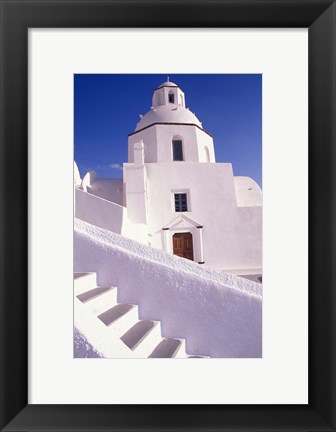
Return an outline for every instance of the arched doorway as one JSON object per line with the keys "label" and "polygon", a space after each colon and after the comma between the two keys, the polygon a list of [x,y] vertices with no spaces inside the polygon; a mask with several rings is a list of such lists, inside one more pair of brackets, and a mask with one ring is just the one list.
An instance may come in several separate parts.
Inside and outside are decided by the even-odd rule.
{"label": "arched doorway", "polygon": [[175,233],[172,238],[173,238],[173,253],[178,256],[183,257],[187,259],[194,260],[193,253],[193,242],[192,235],[189,231],[188,233]]}

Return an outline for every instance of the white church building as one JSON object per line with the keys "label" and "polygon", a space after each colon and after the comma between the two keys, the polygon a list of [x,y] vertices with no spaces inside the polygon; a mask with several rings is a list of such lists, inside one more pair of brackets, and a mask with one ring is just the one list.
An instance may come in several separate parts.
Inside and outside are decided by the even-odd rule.
{"label": "white church building", "polygon": [[76,218],[132,239],[146,245],[192,260],[197,263],[237,274],[262,274],[262,192],[257,183],[249,177],[234,176],[231,163],[217,163],[213,138],[194,114],[186,106],[185,94],[175,83],[168,81],[163,83],[154,90],[151,109],[142,116],[135,129],[128,137],[128,162],[123,164],[123,179],[98,178],[94,171],[88,172],[82,180],[75,164],[75,214]]}

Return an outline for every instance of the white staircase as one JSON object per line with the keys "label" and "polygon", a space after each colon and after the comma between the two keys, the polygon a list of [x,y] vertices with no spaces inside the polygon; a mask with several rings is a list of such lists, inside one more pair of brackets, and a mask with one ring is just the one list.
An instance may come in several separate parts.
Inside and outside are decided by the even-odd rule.
{"label": "white staircase", "polygon": [[74,312],[75,326],[85,337],[92,346],[103,356],[109,358],[200,358],[204,356],[194,356],[186,354],[185,347],[185,340],[176,338],[162,338],[160,322],[149,320],[139,320],[138,305],[126,304],[117,302],[117,287],[105,287],[97,286],[95,273],[74,273]]}

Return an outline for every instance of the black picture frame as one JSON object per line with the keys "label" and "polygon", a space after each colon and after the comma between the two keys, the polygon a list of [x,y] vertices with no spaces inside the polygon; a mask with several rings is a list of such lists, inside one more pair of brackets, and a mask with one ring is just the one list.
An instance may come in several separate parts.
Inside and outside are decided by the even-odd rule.
{"label": "black picture frame", "polygon": [[[6,431],[146,431],[335,431],[335,426],[335,83],[336,75],[335,26],[336,9],[335,0],[253,0],[181,1],[45,0],[0,0],[1,8],[1,196],[1,296],[0,300],[1,310],[1,430]],[[72,28],[123,27],[246,27],[309,28],[309,405],[28,405],[28,342],[27,333],[28,311],[28,137],[28,88],[27,71],[28,59],[27,42],[28,28],[36,27]]]}

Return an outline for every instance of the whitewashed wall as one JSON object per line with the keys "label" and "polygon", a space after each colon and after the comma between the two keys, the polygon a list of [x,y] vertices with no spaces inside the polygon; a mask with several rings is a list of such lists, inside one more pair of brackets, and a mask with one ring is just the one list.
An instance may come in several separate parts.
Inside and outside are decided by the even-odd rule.
{"label": "whitewashed wall", "polygon": [[94,195],[95,195],[120,205],[123,205],[123,179],[107,178],[96,178],[91,181],[91,186],[87,186],[87,191]]}
{"label": "whitewashed wall", "polygon": [[183,142],[183,150],[184,160],[188,162],[207,162],[207,157],[204,149],[206,145],[209,148],[210,162],[215,162],[213,139],[207,133],[192,125],[155,125],[129,136],[128,145],[128,162],[134,162],[134,143],[143,140],[145,148],[145,163],[165,162],[169,162],[173,160],[172,149],[172,140],[175,136],[181,138]]}
{"label": "whitewashed wall", "polygon": [[99,227],[107,229],[116,233],[121,234],[122,230],[123,221],[126,216],[126,208],[76,188],[76,200],[75,217]]}
{"label": "whitewashed wall", "polygon": [[[207,265],[228,270],[237,269],[260,269],[262,265],[261,207],[237,208],[234,179],[231,164],[193,163],[174,162],[158,164],[146,164],[148,178],[147,182],[148,194],[148,224],[152,247],[162,248],[162,228],[167,226],[172,220],[182,213],[175,213],[173,195],[179,192],[187,192],[190,211],[184,214],[203,226],[204,261]],[[172,241],[171,237],[175,231],[169,229],[168,251],[172,251]],[[186,226],[185,231],[196,232]]]}
{"label": "whitewashed wall", "polygon": [[83,221],[108,230],[147,245],[148,243],[148,229],[147,225],[140,223],[132,223],[127,216],[127,209],[119,205],[78,189],[76,189],[75,212],[75,217]]}

